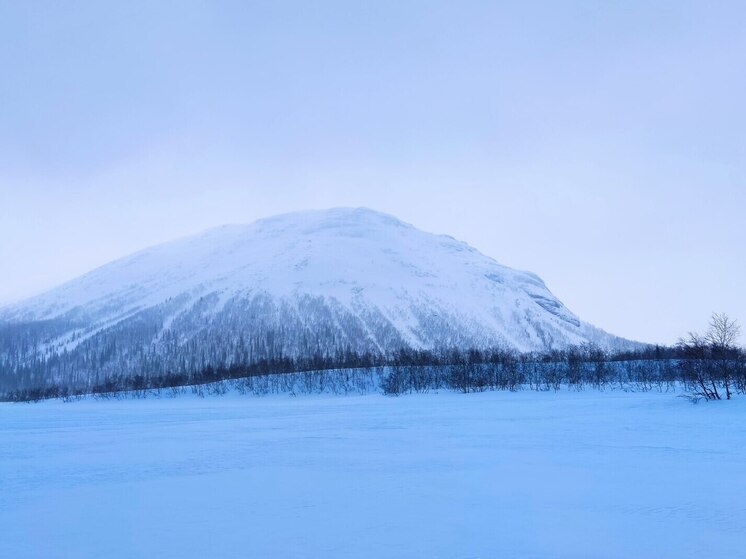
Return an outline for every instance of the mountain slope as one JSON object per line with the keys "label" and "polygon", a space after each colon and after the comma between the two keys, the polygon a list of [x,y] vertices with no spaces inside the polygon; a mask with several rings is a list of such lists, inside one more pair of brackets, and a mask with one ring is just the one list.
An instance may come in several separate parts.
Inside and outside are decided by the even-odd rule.
{"label": "mountain slope", "polygon": [[0,309],[0,363],[12,366],[42,357],[60,362],[52,374],[62,377],[84,374],[132,374],[155,367],[164,372],[283,356],[293,357],[346,351],[388,354],[399,348],[500,347],[526,351],[554,349],[590,342],[606,348],[632,347],[631,343],[582,322],[556,299],[536,275],[507,268],[454,238],[425,233],[393,217],[366,209],[338,209],[284,215],[241,226],[224,226],[196,236],[153,247],[104,266],[40,296]]}

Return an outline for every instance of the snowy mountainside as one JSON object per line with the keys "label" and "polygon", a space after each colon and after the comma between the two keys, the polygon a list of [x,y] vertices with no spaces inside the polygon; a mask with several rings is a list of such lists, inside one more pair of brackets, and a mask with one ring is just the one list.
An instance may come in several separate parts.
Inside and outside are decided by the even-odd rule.
{"label": "snowy mountainside", "polygon": [[425,233],[391,216],[366,209],[339,209],[282,215],[246,225],[223,226],[195,236],[149,248],[94,270],[43,295],[0,309],[0,362],[12,367],[39,356],[60,361],[58,376],[111,369],[127,375],[147,366],[170,370],[284,355],[292,357],[345,350],[387,354],[399,348],[500,347],[526,351],[555,349],[589,342],[611,350],[635,346],[579,320],[546,287],[536,275],[503,266],[464,243],[447,236]]}

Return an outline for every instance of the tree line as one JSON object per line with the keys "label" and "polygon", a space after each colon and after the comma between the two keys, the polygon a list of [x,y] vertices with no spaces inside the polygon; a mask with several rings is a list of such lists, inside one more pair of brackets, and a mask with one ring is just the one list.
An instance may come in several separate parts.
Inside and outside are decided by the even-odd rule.
{"label": "tree line", "polygon": [[69,398],[91,394],[108,395],[128,392],[137,395],[152,391],[180,392],[183,387],[192,387],[198,393],[220,393],[229,387],[258,394],[273,392],[304,393],[324,392],[343,393],[364,393],[377,390],[390,395],[447,389],[465,393],[489,390],[560,390],[563,386],[576,390],[593,389],[673,390],[680,386],[695,399],[730,399],[734,393],[746,393],[746,351],[735,345],[740,331],[737,323],[726,316],[716,314],[703,334],[691,333],[674,346],[648,346],[633,351],[609,352],[590,344],[542,353],[522,353],[501,349],[459,349],[423,350],[404,347],[389,354],[369,351],[357,352],[349,348],[326,353],[317,351],[308,357],[284,355],[279,347],[273,356],[253,360],[209,363],[192,368],[184,366],[173,370],[151,367],[135,373],[110,371],[105,376],[91,375],[77,377],[74,383],[68,377],[23,375],[28,384],[9,385],[0,394],[0,399],[8,401],[32,401],[49,398]]}

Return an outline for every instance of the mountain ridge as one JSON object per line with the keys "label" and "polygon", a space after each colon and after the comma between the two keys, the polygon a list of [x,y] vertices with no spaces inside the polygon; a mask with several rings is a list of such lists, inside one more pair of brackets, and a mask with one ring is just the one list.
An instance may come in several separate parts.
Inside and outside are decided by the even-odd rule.
{"label": "mountain ridge", "polygon": [[17,365],[40,359],[62,361],[58,375],[103,373],[134,374],[143,367],[173,370],[286,356],[293,358],[344,351],[389,355],[401,348],[427,349],[496,347],[523,352],[559,349],[590,343],[609,350],[630,349],[641,345],[607,333],[580,320],[555,297],[536,274],[511,269],[454,237],[426,233],[396,217],[364,208],[339,208],[279,215],[244,225],[227,225],[148,248],[95,269],[44,294],[0,308],[0,323],[5,324],[5,350],[0,349],[0,360]]}

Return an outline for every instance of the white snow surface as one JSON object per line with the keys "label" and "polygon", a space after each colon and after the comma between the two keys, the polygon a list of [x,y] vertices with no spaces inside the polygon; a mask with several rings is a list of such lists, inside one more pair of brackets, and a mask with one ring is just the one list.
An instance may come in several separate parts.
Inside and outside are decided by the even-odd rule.
{"label": "white snow surface", "polygon": [[70,557],[81,559],[154,557],[167,558],[443,558],[656,558],[746,557],[746,479],[743,474],[746,457],[746,398],[694,406],[670,393],[579,392],[542,393],[538,392],[463,394],[448,393],[386,397],[251,397],[193,398],[0,405],[0,557],[19,559]]}
{"label": "white snow surface", "polygon": [[73,314],[86,317],[85,337],[126,320],[141,311],[174,300],[181,301],[164,321],[165,329],[179,313],[185,313],[203,297],[217,295],[217,302],[207,313],[219,313],[227,303],[264,295],[296,309],[302,297],[322,298],[331,308],[341,309],[372,330],[371,313],[381,316],[413,347],[433,347],[436,334],[446,323],[474,346],[500,345],[521,350],[538,350],[592,342],[604,347],[623,347],[627,342],[582,322],[556,299],[536,275],[505,267],[466,244],[447,236],[425,233],[388,215],[362,208],[291,213],[245,225],[224,226],[196,236],[150,248],[100,268],[47,293],[0,310],[0,320],[13,322],[51,319]]}

